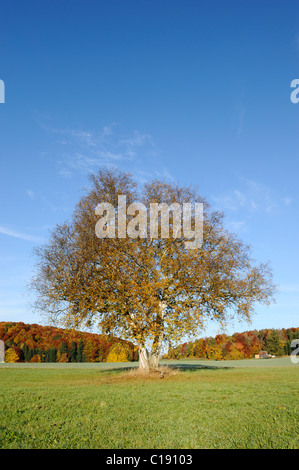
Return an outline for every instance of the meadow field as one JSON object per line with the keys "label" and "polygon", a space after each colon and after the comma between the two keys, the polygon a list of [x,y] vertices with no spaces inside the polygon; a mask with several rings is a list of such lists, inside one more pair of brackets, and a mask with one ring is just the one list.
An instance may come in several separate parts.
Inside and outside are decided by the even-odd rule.
{"label": "meadow field", "polygon": [[161,361],[168,371],[163,379],[157,373],[147,377],[138,377],[136,371],[137,363],[88,363],[0,364],[0,388],[1,400],[0,423],[0,448],[5,449],[224,449],[298,449],[299,365],[291,363],[290,358],[276,358],[268,360],[210,361]]}

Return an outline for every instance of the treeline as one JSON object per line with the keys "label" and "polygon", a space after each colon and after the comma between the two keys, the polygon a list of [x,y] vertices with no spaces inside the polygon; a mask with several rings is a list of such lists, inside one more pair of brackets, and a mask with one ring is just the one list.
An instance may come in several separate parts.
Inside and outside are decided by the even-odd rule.
{"label": "treeline", "polygon": [[65,329],[48,326],[43,326],[36,324],[26,324],[22,322],[0,322],[0,339],[5,343],[5,358],[6,362],[127,362],[138,360],[138,353],[136,348],[131,342],[112,337],[69,329]]}
{"label": "treeline", "polygon": [[194,358],[202,358],[218,360],[231,360],[249,358],[253,358],[255,354],[262,350],[267,351],[270,355],[281,356],[290,355],[292,351],[291,346],[292,339],[299,339],[299,328],[289,328],[287,329],[270,329],[256,330],[240,333],[236,333],[231,336],[224,334],[220,334],[214,337],[201,338],[193,342],[184,343],[174,348],[170,348],[167,357],[171,359]]}

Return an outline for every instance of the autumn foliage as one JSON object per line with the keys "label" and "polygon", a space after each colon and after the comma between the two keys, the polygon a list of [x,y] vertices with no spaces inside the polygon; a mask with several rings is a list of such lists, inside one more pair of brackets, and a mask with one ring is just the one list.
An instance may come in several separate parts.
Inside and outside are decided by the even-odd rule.
{"label": "autumn foliage", "polygon": [[[145,184],[140,189],[130,174],[106,168],[90,176],[91,186],[75,207],[71,220],[56,227],[52,232],[48,243],[36,249],[37,269],[31,285],[36,296],[35,308],[40,312],[46,313],[51,322],[75,329],[93,325],[103,334],[112,334],[134,342],[139,348],[140,368],[157,368],[163,343],[178,342],[186,335],[196,337],[206,321],[215,320],[224,326],[234,315],[241,319],[250,320],[256,302],[268,305],[273,301],[275,287],[272,282],[272,271],[268,264],[257,264],[251,257],[249,247],[225,228],[223,214],[212,210],[196,189],[157,179]],[[161,208],[159,213],[157,235],[152,237],[150,210],[145,211],[146,233],[141,232],[140,213],[138,208],[132,212],[128,210],[128,225],[133,233],[132,237],[120,236],[110,238],[106,222],[107,238],[98,239],[94,229],[100,221],[96,209],[101,202],[116,209],[120,195],[126,195],[126,204],[141,203],[146,209],[152,205],[169,207],[200,204],[204,204],[203,225],[203,243],[198,249],[188,249],[185,244],[186,238],[184,229],[179,235],[174,228],[174,211],[169,209],[167,226],[170,236],[163,237]],[[123,232],[121,213],[113,209],[113,215],[118,231]],[[197,226],[193,216],[191,226]],[[90,350],[87,355],[93,360]]]}
{"label": "autumn foliage", "polygon": [[128,345],[124,343],[115,343],[111,348],[107,358],[107,362],[130,362],[132,359],[132,352]]}
{"label": "autumn foliage", "polygon": [[67,329],[57,328],[49,326],[43,326],[36,324],[26,324],[22,322],[0,322],[0,339],[4,341],[6,351],[5,362],[29,362],[33,363],[46,362],[104,362],[108,360],[109,356],[113,359],[111,362],[133,361],[138,359],[138,354],[134,345],[130,342],[113,337]]}
{"label": "autumn foliage", "polygon": [[241,333],[235,333],[230,336],[224,334],[220,334],[215,337],[200,338],[192,342],[186,342],[168,350],[167,358],[172,359],[194,358],[220,360],[231,360],[252,358],[261,350],[265,350],[270,354],[277,356],[291,355],[291,343],[293,339],[299,338],[299,328],[290,328],[286,329],[266,329],[249,331]]}

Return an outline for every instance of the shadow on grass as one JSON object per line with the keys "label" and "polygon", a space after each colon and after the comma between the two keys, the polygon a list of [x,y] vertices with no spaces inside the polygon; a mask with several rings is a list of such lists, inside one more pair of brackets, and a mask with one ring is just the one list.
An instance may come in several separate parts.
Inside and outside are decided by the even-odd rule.
{"label": "shadow on grass", "polygon": [[[165,365],[160,363],[159,370],[163,371],[163,369],[170,369],[174,371],[181,372],[196,372],[202,370],[227,370],[232,369],[232,367],[224,366],[207,365],[197,364],[198,365],[192,364],[169,364]],[[113,372],[118,373],[122,372],[139,371],[138,363],[134,366],[116,367],[109,369],[102,370],[101,372],[107,372],[111,373]]]}
{"label": "shadow on grass", "polygon": [[182,372],[186,371],[190,372],[209,369],[210,370],[216,370],[231,369],[231,367],[225,366],[204,365],[200,364],[197,365],[193,364],[186,364],[174,365],[168,364],[167,367],[171,368],[175,368],[174,369]]}

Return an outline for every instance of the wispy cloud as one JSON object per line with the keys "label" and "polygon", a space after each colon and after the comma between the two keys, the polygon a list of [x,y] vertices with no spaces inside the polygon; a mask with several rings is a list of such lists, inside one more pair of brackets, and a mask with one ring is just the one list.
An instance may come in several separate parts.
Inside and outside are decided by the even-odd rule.
{"label": "wispy cloud", "polygon": [[25,241],[37,243],[41,243],[45,240],[41,237],[29,234],[14,230],[4,226],[0,226],[0,234],[20,239]]}
{"label": "wispy cloud", "polygon": [[292,200],[288,197],[281,197],[274,191],[265,185],[261,183],[248,179],[242,178],[237,188],[228,191],[221,195],[215,195],[211,197],[218,209],[236,212],[240,210],[249,213],[255,213],[260,212],[272,214],[276,213],[280,205],[290,205]]}
{"label": "wispy cloud", "polygon": [[244,221],[228,221],[227,224],[227,228],[233,232],[237,233],[246,232],[248,228],[246,222]]}
{"label": "wispy cloud", "polygon": [[292,203],[292,199],[288,197],[284,197],[286,198],[283,198],[283,201],[286,206],[290,206]]}
{"label": "wispy cloud", "polygon": [[155,169],[151,170],[137,169],[134,171],[134,175],[137,181],[142,184],[146,183],[156,178],[158,179],[163,178],[164,178],[171,181],[176,182],[176,179],[175,179],[167,168],[161,167],[163,168]]}
{"label": "wispy cloud", "polygon": [[50,132],[58,137],[57,143],[61,145],[62,151],[58,160],[59,168],[59,175],[66,177],[71,177],[75,172],[79,172],[89,173],[104,165],[110,165],[117,166],[123,162],[133,161],[137,163],[140,159],[152,157],[157,155],[157,149],[150,134],[141,132],[136,130],[130,133],[123,133],[115,123],[98,130],[80,129],[44,127]]}
{"label": "wispy cloud", "polygon": [[29,189],[28,189],[26,191],[27,195],[31,198],[29,199],[34,199],[35,197],[35,192],[33,190]]}

